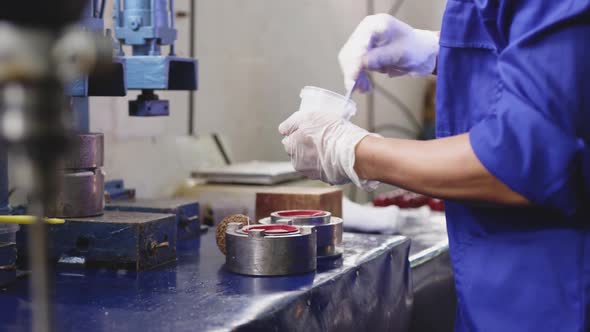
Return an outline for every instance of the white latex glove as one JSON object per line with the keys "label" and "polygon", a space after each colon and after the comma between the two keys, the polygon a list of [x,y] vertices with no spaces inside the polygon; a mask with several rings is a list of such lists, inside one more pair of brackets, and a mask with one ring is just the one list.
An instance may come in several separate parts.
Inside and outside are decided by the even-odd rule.
{"label": "white latex glove", "polygon": [[343,226],[345,230],[371,233],[394,234],[399,233],[400,229],[400,210],[398,206],[377,207],[362,205],[351,201],[347,198],[343,196],[343,203],[342,207],[343,211],[343,217],[344,221]]}
{"label": "white latex glove", "polygon": [[371,91],[372,85],[365,70],[377,71],[389,74],[390,77],[406,75],[419,76],[425,76],[431,74],[435,69],[439,46],[439,38],[436,32],[415,29],[390,15],[386,14],[379,14],[366,17],[358,26],[341,50],[338,57],[342,72],[343,72],[346,90],[351,91],[356,84],[356,88],[363,92]]}
{"label": "white latex glove", "polygon": [[333,113],[327,112],[296,112],[279,126],[279,132],[285,137],[282,142],[286,151],[289,155],[295,169],[309,178],[323,181],[334,185],[338,185],[352,182],[363,189],[368,191],[376,189],[379,183],[375,181],[360,180],[354,169],[355,159],[355,149],[358,143],[367,135],[380,136],[370,133]]}

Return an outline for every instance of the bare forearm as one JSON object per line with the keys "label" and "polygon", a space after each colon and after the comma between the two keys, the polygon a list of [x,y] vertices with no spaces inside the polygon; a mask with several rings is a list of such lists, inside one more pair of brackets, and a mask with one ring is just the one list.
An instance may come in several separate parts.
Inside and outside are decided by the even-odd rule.
{"label": "bare forearm", "polygon": [[367,137],[360,142],[356,149],[356,158],[355,169],[361,178],[381,181],[413,191],[436,197],[448,199],[468,200],[517,205],[529,204],[526,198],[510,189],[487,171],[477,158],[470,145],[468,134],[461,135],[432,141],[421,141]]}

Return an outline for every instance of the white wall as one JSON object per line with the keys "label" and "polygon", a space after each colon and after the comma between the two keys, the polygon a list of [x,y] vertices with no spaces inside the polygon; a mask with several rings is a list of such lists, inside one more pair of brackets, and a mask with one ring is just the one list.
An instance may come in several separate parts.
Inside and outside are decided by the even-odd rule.
{"label": "white wall", "polygon": [[[367,13],[367,1],[341,0],[307,0],[301,1],[235,0],[209,1],[197,1],[197,52],[201,67],[201,88],[197,95],[197,108],[196,129],[202,133],[218,129],[228,136],[236,158],[240,160],[285,158],[276,129],[280,122],[297,109],[299,100],[298,92],[305,85],[316,85],[343,93],[343,85],[336,57],[340,48],[358,23]],[[401,7],[400,18],[422,28],[438,29],[443,2],[434,0],[409,0]],[[421,109],[424,79],[400,79],[392,80],[386,77],[378,77],[377,82],[396,94],[410,107],[418,113]],[[392,122],[407,126],[407,121],[394,107],[376,93],[376,119],[380,122]],[[361,109],[356,122],[366,126],[366,103],[363,97],[355,96]],[[376,11],[389,11],[393,1],[379,1],[374,2]]]}
{"label": "white wall", "polygon": [[[440,26],[443,12],[446,1],[438,0],[406,0],[400,8],[396,17],[417,28],[431,30],[440,30]],[[423,95],[427,78],[415,78],[405,77],[392,79],[384,75],[378,74],[374,76],[376,83],[386,88],[386,90],[398,97],[407,106],[412,109],[415,117],[420,119],[423,105]],[[394,123],[415,131],[414,126],[396,105],[387,100],[382,93],[375,92],[375,118],[378,125]],[[387,0],[376,0],[375,10],[378,12],[387,12],[395,1]],[[386,136],[393,137],[408,137],[402,133],[390,131],[380,133]]]}
{"label": "white wall", "polygon": [[[214,132],[220,133],[226,138],[235,161],[254,159],[269,160],[286,160],[276,128],[280,122],[297,109],[300,89],[306,85],[315,85],[340,92],[344,89],[336,58],[339,49],[358,23],[367,13],[367,2],[359,0],[301,0],[297,1],[277,0],[196,0],[196,50],[199,63],[199,90],[196,94],[195,130],[199,136]],[[110,178],[120,177],[135,179],[131,185],[141,187],[148,197],[161,193],[162,185],[155,186],[140,180],[159,174],[168,179],[188,176],[177,169],[153,165],[138,168],[136,164],[125,162],[126,158],[148,160],[140,154],[158,154],[157,148],[138,149],[137,144],[151,145],[157,137],[185,135],[187,131],[187,92],[158,93],[171,101],[171,116],[167,118],[130,118],[127,114],[127,100],[123,98],[93,98],[91,105],[91,126],[94,131],[106,132],[107,140],[107,170]],[[402,5],[399,17],[418,27],[438,29],[444,3],[439,0],[411,0]],[[377,82],[393,92],[418,114],[421,110],[423,79],[390,79],[378,76]],[[392,122],[407,126],[407,122],[397,109],[377,93],[375,97],[377,122]],[[188,55],[188,18],[177,19],[180,39],[177,48],[179,55]],[[367,126],[366,97],[354,96],[360,109],[354,121],[363,126]],[[375,0],[375,11],[387,11],[392,5],[391,1]],[[178,10],[188,10],[188,0],[176,2]],[[210,158],[207,154],[199,155],[199,162],[207,163]],[[399,132],[386,134],[399,136]]]}

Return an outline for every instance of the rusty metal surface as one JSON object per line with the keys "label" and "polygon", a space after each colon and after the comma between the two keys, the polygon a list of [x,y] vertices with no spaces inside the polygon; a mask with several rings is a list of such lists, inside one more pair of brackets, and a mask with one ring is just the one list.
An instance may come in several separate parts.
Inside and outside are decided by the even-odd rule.
{"label": "rusty metal surface", "polygon": [[93,170],[88,170],[72,172],[63,172],[61,175],[61,187],[53,206],[48,207],[47,215],[52,217],[71,218],[94,216],[102,214],[104,207],[104,180],[105,174],[100,168]]}
{"label": "rusty metal surface", "polygon": [[64,169],[92,169],[104,166],[104,135],[101,133],[90,133],[88,134],[79,134],[75,136],[74,146],[68,155],[64,160]]}

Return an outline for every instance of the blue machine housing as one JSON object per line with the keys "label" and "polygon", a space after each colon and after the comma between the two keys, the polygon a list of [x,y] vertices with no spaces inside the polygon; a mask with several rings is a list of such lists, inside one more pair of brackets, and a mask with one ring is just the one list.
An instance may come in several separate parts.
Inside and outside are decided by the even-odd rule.
{"label": "blue machine housing", "polygon": [[[125,59],[119,58],[115,58],[112,67],[108,72],[97,75],[90,75],[82,77],[69,84],[66,88],[66,95],[74,97],[103,96],[125,96],[127,91],[125,79]],[[97,1],[89,0],[79,24],[83,30],[95,33],[99,35],[104,35],[104,20],[96,2]],[[107,31],[107,37],[110,37],[110,31]]]}
{"label": "blue machine housing", "polygon": [[125,56],[123,58],[126,63],[126,72],[127,86],[130,89],[143,90],[197,90],[197,60],[188,58],[182,58],[174,56]]}
{"label": "blue machine housing", "polygon": [[[125,59],[121,58],[115,58],[109,70],[101,72],[98,76],[93,73],[79,78],[66,86],[66,95],[71,97],[71,107],[74,115],[75,123],[77,130],[84,133],[89,132],[89,96],[125,96],[127,92],[127,88],[125,70]],[[81,29],[95,33],[99,35],[104,35],[104,21],[98,8],[98,3],[93,0],[89,0],[88,5],[83,12],[83,16],[79,24]],[[110,37],[110,33],[107,33],[107,37]]]}
{"label": "blue machine housing", "polygon": [[[133,55],[160,55],[159,45],[173,45],[177,37],[177,32],[174,26],[174,0],[125,0],[122,4],[120,0],[115,0],[114,8],[115,34],[122,44],[133,46]],[[173,51],[169,52],[173,55]]]}
{"label": "blue machine housing", "polygon": [[[129,101],[129,116],[164,116],[169,115],[169,103],[165,100],[161,100],[150,90],[180,90],[193,91],[197,89],[197,60],[190,58],[183,58],[176,56],[174,43],[177,37],[177,32],[174,25],[174,0],[168,0],[115,0],[114,9],[115,35],[120,44],[118,56],[126,62],[126,78],[129,89],[142,90],[142,94],[134,101]],[[132,55],[125,55],[123,45],[132,46]],[[170,46],[168,55],[162,55],[162,46]]]}

